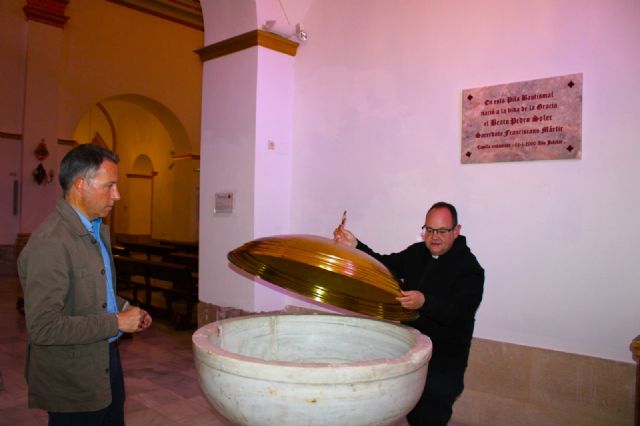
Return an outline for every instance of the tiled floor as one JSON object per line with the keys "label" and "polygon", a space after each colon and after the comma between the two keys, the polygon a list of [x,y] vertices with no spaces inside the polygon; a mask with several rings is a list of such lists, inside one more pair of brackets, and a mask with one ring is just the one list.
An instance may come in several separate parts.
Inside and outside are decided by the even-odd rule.
{"label": "tiled floor", "polygon": [[[120,349],[125,374],[126,394],[125,417],[128,426],[202,425],[217,426],[230,426],[229,422],[216,413],[203,396],[197,383],[191,348],[191,330],[177,332],[169,325],[156,320],[149,330],[122,341]],[[0,372],[2,376],[0,395],[0,426],[12,426],[47,425],[47,414],[42,410],[27,409],[27,387],[22,374],[26,341],[24,318],[15,308],[18,280],[13,276],[0,276]]]}
{"label": "tiled floor", "polygon": [[[217,413],[204,398],[197,382],[191,347],[191,337],[193,330],[177,331],[169,324],[156,320],[149,330],[135,335],[132,339],[123,339],[120,349],[125,377],[126,394],[125,417],[128,426],[206,425],[211,426],[232,426],[229,422]],[[27,408],[27,386],[23,377],[23,369],[26,340],[24,316],[15,309],[15,302],[18,294],[19,282],[15,274],[0,270],[0,426],[14,426],[47,425],[47,412]],[[396,426],[407,426],[406,421],[402,420]],[[450,426],[461,425],[451,421]]]}

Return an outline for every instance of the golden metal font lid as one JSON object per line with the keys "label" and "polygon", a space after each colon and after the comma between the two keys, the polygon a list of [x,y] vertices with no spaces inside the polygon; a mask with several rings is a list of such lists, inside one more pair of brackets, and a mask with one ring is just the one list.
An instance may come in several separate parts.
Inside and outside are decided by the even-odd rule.
{"label": "golden metal font lid", "polygon": [[382,263],[362,251],[341,245],[328,238],[309,235],[282,235],[256,239],[241,246],[228,253],[228,261],[247,272],[279,286],[293,291],[316,301],[371,316],[391,320],[404,321],[417,319],[417,311],[404,309],[395,298],[401,295],[399,283]]}

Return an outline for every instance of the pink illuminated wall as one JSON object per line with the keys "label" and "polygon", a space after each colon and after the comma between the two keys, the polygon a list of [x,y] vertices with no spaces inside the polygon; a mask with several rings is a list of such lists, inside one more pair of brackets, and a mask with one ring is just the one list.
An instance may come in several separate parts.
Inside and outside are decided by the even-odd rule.
{"label": "pink illuminated wall", "polygon": [[[292,231],[330,235],[343,209],[349,209],[348,227],[380,252],[398,251],[416,239],[426,208],[435,201],[446,199],[459,206],[462,232],[486,269],[486,292],[477,320],[476,336],[631,362],[628,342],[638,334],[640,325],[637,306],[640,296],[639,275],[635,267],[640,230],[636,216],[639,208],[640,117],[635,95],[640,93],[640,51],[639,2],[631,0],[599,1],[481,2],[455,1],[349,2],[315,1],[304,22],[312,37],[297,58],[294,124]],[[584,72],[583,125],[583,159],[461,166],[459,159],[462,89],[566,74]]]}
{"label": "pink illuminated wall", "polygon": [[[445,199],[458,205],[463,232],[486,270],[486,294],[477,318],[477,337],[631,362],[628,342],[638,334],[639,275],[635,268],[640,231],[636,224],[640,201],[638,161],[640,157],[640,121],[635,94],[640,93],[639,4],[636,0],[507,2],[502,0],[441,2],[364,0],[360,1],[323,0],[311,2],[301,19],[311,38],[299,48],[293,64],[292,121],[280,117],[273,125],[283,132],[291,125],[291,193],[285,221],[274,227],[266,216],[256,221],[252,210],[261,200],[248,193],[246,217],[242,215],[219,230],[226,239],[222,247],[215,246],[219,234],[200,234],[219,256],[231,245],[263,233],[254,227],[261,222],[264,230],[330,236],[344,209],[348,209],[347,227],[381,253],[400,250],[417,239],[426,209],[434,202]],[[584,73],[582,160],[460,165],[461,93],[463,89],[576,73]],[[221,261],[208,271],[222,276],[200,291],[204,301],[253,307],[291,302],[252,290]],[[215,149],[215,135],[206,133],[207,123],[203,127],[203,189],[233,170],[219,161],[206,165],[207,145],[217,154],[230,155],[241,147],[221,145]],[[205,65],[205,85],[215,85],[213,72],[235,74],[251,66],[242,52],[215,65]],[[266,155],[254,137],[255,163],[234,165],[239,185],[253,185]],[[222,102],[208,95],[205,87],[204,108],[231,109],[246,96],[265,100],[249,86]],[[274,173],[282,173],[284,165],[273,164]],[[227,132],[240,132],[242,125],[237,123]],[[219,2],[203,2],[206,10]]]}

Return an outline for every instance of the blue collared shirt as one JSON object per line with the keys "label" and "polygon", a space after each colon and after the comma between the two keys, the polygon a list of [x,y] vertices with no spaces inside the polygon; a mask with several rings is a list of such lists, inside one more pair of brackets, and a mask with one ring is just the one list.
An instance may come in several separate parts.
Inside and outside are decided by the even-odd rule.
{"label": "blue collared shirt", "polygon": [[[100,247],[105,271],[105,281],[107,300],[107,312],[112,312],[117,314],[118,310],[115,293],[112,284],[112,272],[109,254],[100,234],[100,227],[102,223],[102,218],[97,218],[90,222],[84,215],[74,208],[74,210],[81,220],[83,224],[94,237],[97,241]],[[118,331],[118,334],[108,339],[109,343],[115,341],[122,333]]]}

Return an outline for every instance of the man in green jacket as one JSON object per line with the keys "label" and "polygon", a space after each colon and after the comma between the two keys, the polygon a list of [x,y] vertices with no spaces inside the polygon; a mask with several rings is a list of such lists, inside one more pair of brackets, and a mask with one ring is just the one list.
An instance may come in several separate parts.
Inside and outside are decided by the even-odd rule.
{"label": "man in green jacket", "polygon": [[142,309],[128,306],[127,302],[116,295],[115,272],[108,229],[102,222],[120,197],[117,187],[117,155],[96,145],[79,145],[70,151],[61,162],[59,180],[63,190],[63,197],[57,201],[56,208],[32,234],[18,261],[20,280],[24,291],[26,324],[28,336],[25,373],[29,389],[29,407],[45,409],[49,414],[49,425],[124,425],[124,385],[117,342],[122,332],[139,332],[151,326],[151,317]]}

